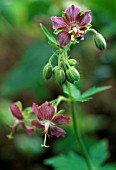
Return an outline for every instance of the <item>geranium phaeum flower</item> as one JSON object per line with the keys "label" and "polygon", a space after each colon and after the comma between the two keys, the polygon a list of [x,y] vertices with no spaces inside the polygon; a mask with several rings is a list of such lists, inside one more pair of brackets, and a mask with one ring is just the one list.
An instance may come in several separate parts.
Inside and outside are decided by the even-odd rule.
{"label": "geranium phaeum flower", "polygon": [[38,129],[44,128],[45,139],[44,145],[41,145],[47,147],[45,144],[46,140],[46,135],[48,135],[49,137],[48,130],[50,130],[51,137],[52,136],[60,137],[58,136],[64,137],[66,133],[63,129],[58,127],[60,125],[65,124],[69,125],[70,123],[70,118],[63,115],[62,114],[55,116],[55,110],[54,106],[52,106],[49,102],[45,102],[47,103],[42,104],[38,110],[38,105],[35,103],[33,103],[32,109],[33,111],[36,115],[38,119],[39,120],[32,120],[31,123],[33,125]]}
{"label": "geranium phaeum flower", "polygon": [[90,10],[88,10],[84,12],[81,11],[80,8],[74,5],[71,5],[65,10],[64,15],[63,17],[59,17],[55,16],[51,17],[51,18],[53,25],[53,29],[57,30],[61,30],[60,31],[58,34],[58,42],[61,47],[66,46],[71,42],[69,41],[74,41],[75,39],[79,40],[83,40],[84,38],[85,33],[86,35],[86,30],[89,28],[87,24],[90,24],[92,20],[90,13]]}
{"label": "geranium phaeum flower", "polygon": [[20,109],[17,104],[18,103],[13,103],[10,108],[11,111],[13,116],[16,118],[15,124],[12,126],[10,126],[13,131],[13,134],[16,130],[17,127],[19,127],[17,126],[21,124],[24,130],[26,130],[26,132],[30,135],[32,135],[34,133],[34,129],[29,127],[29,125],[28,127],[24,121],[24,118],[22,113]]}

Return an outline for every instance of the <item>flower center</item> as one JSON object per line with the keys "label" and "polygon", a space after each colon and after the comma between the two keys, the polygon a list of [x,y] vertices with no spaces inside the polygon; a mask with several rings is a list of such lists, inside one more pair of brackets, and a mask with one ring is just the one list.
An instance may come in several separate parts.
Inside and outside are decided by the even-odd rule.
{"label": "flower center", "polygon": [[44,125],[45,127],[44,133],[47,134],[48,132],[49,127],[50,125],[50,121],[48,120],[46,120]]}

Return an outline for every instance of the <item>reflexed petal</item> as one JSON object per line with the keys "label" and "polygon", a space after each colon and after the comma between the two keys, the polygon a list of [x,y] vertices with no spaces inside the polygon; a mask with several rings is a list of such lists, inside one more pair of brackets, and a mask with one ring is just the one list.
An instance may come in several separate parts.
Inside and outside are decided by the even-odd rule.
{"label": "reflexed petal", "polygon": [[21,122],[22,126],[27,132],[30,136],[31,135],[36,131],[34,129],[29,127],[30,126],[26,126],[25,122]]}
{"label": "reflexed petal", "polygon": [[31,123],[31,125],[35,126],[37,129],[40,129],[44,127],[44,126],[39,123],[40,122],[36,120],[32,120]]}
{"label": "reflexed petal", "polygon": [[64,31],[63,31],[59,33],[58,36],[58,40],[57,40],[60,46],[62,47],[66,46],[70,43],[71,39],[70,34],[68,32]]}
{"label": "reflexed petal", "polygon": [[38,105],[35,103],[33,103],[32,110],[36,115],[40,121],[42,118],[43,118],[40,111],[39,112]]}
{"label": "reflexed petal", "polygon": [[69,125],[70,123],[70,117],[65,117],[64,115],[60,114],[60,115],[53,117],[55,118],[51,121],[55,124],[58,125],[65,124]]}
{"label": "reflexed petal", "polygon": [[58,127],[54,128],[51,128],[51,135],[58,137],[61,137],[59,136],[64,137],[66,133],[62,128],[56,128]]}
{"label": "reflexed petal", "polygon": [[20,120],[24,119],[23,118],[22,112],[20,110],[16,103],[13,103],[10,108],[12,113],[14,117]]}
{"label": "reflexed petal", "polygon": [[80,8],[74,5],[72,5],[65,10],[65,15],[66,19],[70,22],[75,22],[77,17],[80,12]]}
{"label": "reflexed petal", "polygon": [[45,102],[47,103],[43,103],[40,107],[40,110],[39,110],[41,114],[41,120],[45,119],[46,120],[51,120],[55,113],[55,109],[49,102]]}
{"label": "reflexed petal", "polygon": [[53,29],[57,30],[58,29],[66,28],[68,26],[66,22],[63,17],[59,17],[53,16],[55,17],[51,17],[51,20],[53,25]]}
{"label": "reflexed petal", "polygon": [[90,16],[90,12],[92,11],[88,10],[81,16],[80,15],[80,20],[79,25],[81,26],[86,25],[90,23],[91,23],[92,19],[91,14]]}

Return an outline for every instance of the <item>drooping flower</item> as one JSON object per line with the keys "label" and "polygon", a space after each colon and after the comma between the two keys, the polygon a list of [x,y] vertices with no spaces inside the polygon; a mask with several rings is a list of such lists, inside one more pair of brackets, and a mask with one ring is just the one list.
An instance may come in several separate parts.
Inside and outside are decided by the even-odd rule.
{"label": "drooping flower", "polygon": [[[38,105],[35,103],[33,103],[32,109],[34,113],[35,113],[38,119],[39,120],[33,120],[31,121],[31,125],[34,125],[37,129],[41,129],[44,128],[44,130],[43,134],[45,134],[44,145],[41,146],[47,147],[46,144],[46,136],[51,136],[49,135],[59,137],[61,137],[59,136],[64,137],[66,133],[63,129],[58,127],[60,125],[65,124],[69,125],[70,123],[70,118],[63,115],[62,114],[55,116],[55,107],[53,106],[48,102],[46,102],[41,105],[39,109],[38,110]],[[48,131],[50,131],[50,135],[49,133]]]}
{"label": "drooping flower", "polygon": [[30,135],[32,135],[34,133],[34,129],[26,125],[26,123],[24,121],[24,117],[19,107],[16,102],[12,104],[10,108],[11,111],[13,116],[16,118],[15,124],[12,126],[9,127],[11,128],[13,133],[16,131],[17,127],[21,124],[24,130],[26,130],[26,132]]}
{"label": "drooping flower", "polygon": [[84,11],[86,12],[81,11],[79,7],[74,5],[71,5],[65,10],[64,15],[63,17],[59,17],[55,16],[51,17],[51,20],[53,25],[53,29],[58,30],[59,30],[58,37],[58,42],[61,47],[66,46],[72,41],[76,40],[75,39],[79,40],[83,40],[84,38],[85,33],[86,35],[86,30],[91,26],[87,24],[90,24],[92,20],[92,18],[90,14],[90,10]]}

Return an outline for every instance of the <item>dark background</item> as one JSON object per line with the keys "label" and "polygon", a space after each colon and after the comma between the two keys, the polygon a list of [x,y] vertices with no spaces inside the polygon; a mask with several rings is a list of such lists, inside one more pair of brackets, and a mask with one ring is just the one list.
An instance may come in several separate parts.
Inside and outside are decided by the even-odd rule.
{"label": "dark background", "polygon": [[[42,140],[39,130],[36,135],[29,137],[20,127],[13,140],[8,140],[6,136],[10,131],[9,125],[13,125],[14,119],[10,112],[9,107],[13,101],[21,100],[24,107],[31,106],[33,101],[37,102],[39,104],[47,100],[51,100],[55,98],[60,94],[62,94],[62,88],[55,82],[53,78],[49,81],[45,81],[42,76],[42,70],[45,64],[46,64],[54,49],[47,44],[47,40],[38,24],[43,23],[51,33],[53,31],[50,19],[51,16],[61,16],[61,12],[73,3],[81,7],[81,9],[91,9],[91,14],[93,19],[92,24],[96,30],[103,34],[107,42],[107,49],[100,51],[95,47],[92,34],[88,33],[85,37],[85,41],[82,41],[71,49],[71,56],[77,60],[79,64],[77,67],[81,76],[81,80],[79,84],[82,92],[92,86],[111,85],[111,89],[100,94],[95,95],[93,100],[86,103],[78,104],[77,109],[79,113],[80,127],[87,147],[98,140],[107,139],[109,143],[109,150],[111,155],[108,161],[111,162],[116,161],[116,88],[115,90],[116,82],[116,27],[115,23],[116,19],[116,0],[96,0],[98,1],[90,0],[67,1],[57,0],[55,1],[51,0],[0,0],[0,170],[17,170],[21,169],[22,170],[26,168],[29,170],[41,170],[52,169],[51,167],[47,167],[42,163],[45,159],[60,153],[66,153],[71,150],[76,151],[75,141],[75,137],[73,133],[72,126],[68,128],[64,127],[68,133],[65,139],[61,138],[47,141],[51,144],[48,150],[40,147]],[[65,114],[71,113],[68,105],[63,103],[59,108],[65,108]]]}

